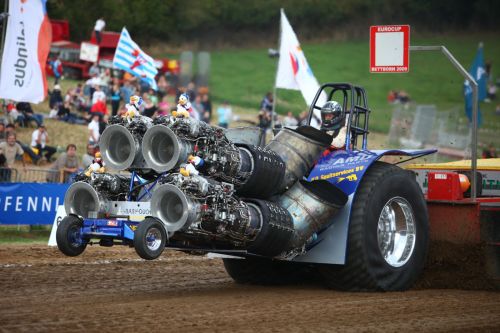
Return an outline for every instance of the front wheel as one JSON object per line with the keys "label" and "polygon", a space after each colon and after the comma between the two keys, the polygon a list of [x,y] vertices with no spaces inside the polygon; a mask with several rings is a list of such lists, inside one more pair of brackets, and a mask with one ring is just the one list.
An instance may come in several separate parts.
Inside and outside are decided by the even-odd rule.
{"label": "front wheel", "polygon": [[349,228],[346,263],[342,266],[334,265],[323,265],[318,268],[328,286],[344,290],[374,290],[393,291],[406,290],[412,286],[422,271],[427,256],[429,237],[427,208],[425,200],[413,174],[398,167],[382,162],[377,162],[367,171],[355,195]]}
{"label": "front wheel", "polygon": [[56,236],[56,240],[59,250],[63,253],[68,256],[77,256],[81,254],[86,249],[87,243],[82,239],[81,230],[83,223],[81,219],[75,216],[70,215],[65,217],[60,223],[57,229]]}
{"label": "front wheel", "polygon": [[158,258],[162,253],[165,247],[167,235],[163,224],[158,220],[151,217],[146,217],[138,226],[134,233],[134,247],[138,255],[142,258],[148,260],[152,260]]}

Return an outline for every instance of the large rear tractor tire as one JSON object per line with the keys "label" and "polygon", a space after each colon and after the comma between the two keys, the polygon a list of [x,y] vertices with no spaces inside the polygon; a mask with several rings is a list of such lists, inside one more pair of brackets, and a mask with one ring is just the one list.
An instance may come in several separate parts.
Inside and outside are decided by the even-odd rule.
{"label": "large rear tractor tire", "polygon": [[85,249],[88,243],[84,241],[81,236],[81,229],[83,225],[83,221],[79,218],[72,215],[67,216],[60,222],[56,232],[56,240],[59,250],[63,253],[68,256],[77,256],[81,254]]}
{"label": "large rear tractor tire", "polygon": [[148,260],[152,260],[158,258],[162,253],[165,247],[167,239],[167,235],[163,224],[155,218],[151,217],[146,217],[138,226],[134,233],[134,247],[138,255],[142,258]]}
{"label": "large rear tractor tire", "polygon": [[337,289],[355,291],[399,291],[411,288],[419,276],[425,264],[428,248],[429,236],[427,207],[423,194],[412,173],[387,163],[376,162],[366,173],[355,195],[349,229],[346,261],[345,265],[324,265],[318,266],[319,272],[328,286]]}

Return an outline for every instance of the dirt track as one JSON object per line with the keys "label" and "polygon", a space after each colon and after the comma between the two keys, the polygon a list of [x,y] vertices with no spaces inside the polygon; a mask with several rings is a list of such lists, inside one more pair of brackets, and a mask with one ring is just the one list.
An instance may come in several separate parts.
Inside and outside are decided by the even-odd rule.
{"label": "dirt track", "polygon": [[[223,332],[244,331],[280,332],[331,331],[371,332],[382,331],[500,331],[500,292],[491,291],[491,286],[479,276],[468,276],[469,272],[454,274],[439,258],[432,262],[415,290],[399,293],[349,293],[326,290],[318,283],[273,287],[243,286],[234,283],[226,274],[220,259],[210,259],[168,251],[158,260],[150,262],[139,260],[133,249],[119,247],[109,248],[90,247],[82,256],[75,258],[64,257],[58,250],[44,246],[17,245],[13,246],[0,246],[0,332],[21,331],[37,332],[41,331],[60,332],[79,331],[156,331],[160,332],[215,331]],[[463,283],[462,289],[434,289],[448,287],[457,288]],[[438,267],[446,267],[447,273]]]}

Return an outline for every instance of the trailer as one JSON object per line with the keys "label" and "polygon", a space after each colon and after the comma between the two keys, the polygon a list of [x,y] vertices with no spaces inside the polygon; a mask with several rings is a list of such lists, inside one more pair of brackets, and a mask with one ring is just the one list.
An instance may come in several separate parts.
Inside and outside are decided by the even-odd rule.
{"label": "trailer", "polygon": [[[455,244],[470,245],[476,245],[480,244],[484,246],[487,266],[487,274],[500,286],[500,159],[477,159],[477,169],[475,176],[477,184],[476,198],[471,199],[471,187],[466,185],[473,176],[470,160],[465,160],[446,163],[411,164],[404,167],[416,173],[417,181],[426,197],[429,216],[431,241],[443,241]],[[460,188],[460,176],[465,180],[466,184],[465,188]]]}

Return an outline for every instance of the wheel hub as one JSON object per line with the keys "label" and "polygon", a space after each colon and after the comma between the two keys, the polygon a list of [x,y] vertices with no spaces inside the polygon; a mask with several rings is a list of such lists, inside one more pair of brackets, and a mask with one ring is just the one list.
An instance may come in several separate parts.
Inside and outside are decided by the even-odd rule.
{"label": "wheel hub", "polygon": [[149,250],[154,251],[158,250],[160,247],[162,242],[162,238],[160,230],[157,228],[153,228],[149,229],[146,235],[146,243]]}
{"label": "wheel hub", "polygon": [[407,263],[411,256],[415,247],[416,237],[415,218],[411,206],[407,200],[401,197],[393,197],[384,206],[379,217],[377,235],[379,249],[385,261],[391,266],[396,267],[400,267]]}

